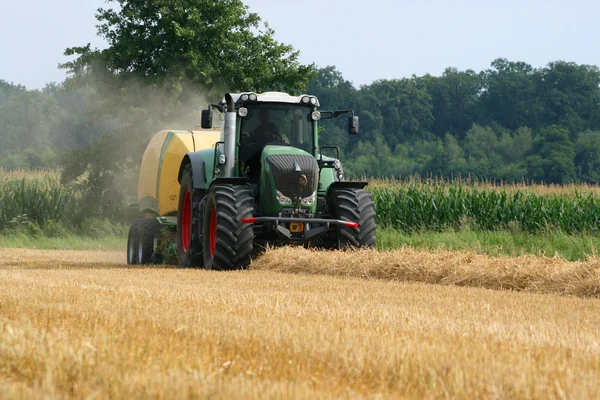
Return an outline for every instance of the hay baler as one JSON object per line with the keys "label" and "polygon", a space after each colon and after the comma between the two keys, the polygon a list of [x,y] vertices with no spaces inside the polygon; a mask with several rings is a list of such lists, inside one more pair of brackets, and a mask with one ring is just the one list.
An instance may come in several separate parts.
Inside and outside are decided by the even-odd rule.
{"label": "hay baler", "polygon": [[[337,148],[319,145],[318,128],[319,121],[348,115],[348,134],[358,135],[358,118],[352,110],[319,110],[319,100],[313,95],[294,96],[281,92],[249,93],[226,94],[222,100],[202,111],[202,130],[188,131],[161,131],[152,138],[144,154],[141,165],[138,192],[140,219],[132,223],[128,239],[128,264],[142,264],[160,262],[169,235],[161,234],[170,231],[176,242],[178,265],[215,269],[238,269],[246,267],[259,249],[284,244],[340,249],[352,247],[375,247],[375,212],[371,195],[365,190],[366,182],[350,182],[345,180]],[[220,128],[213,128],[213,115],[218,115],[222,123]]]}

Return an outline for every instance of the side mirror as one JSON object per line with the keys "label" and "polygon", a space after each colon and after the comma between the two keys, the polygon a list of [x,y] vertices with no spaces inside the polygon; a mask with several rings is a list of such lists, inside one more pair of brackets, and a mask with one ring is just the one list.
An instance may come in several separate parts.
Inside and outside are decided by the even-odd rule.
{"label": "side mirror", "polygon": [[359,131],[359,117],[357,116],[350,116],[348,119],[348,133],[353,136],[358,135]]}
{"label": "side mirror", "polygon": [[202,129],[211,129],[212,127],[212,120],[213,112],[212,114],[212,109],[209,105],[208,109],[204,109],[202,110],[201,119],[201,125]]}

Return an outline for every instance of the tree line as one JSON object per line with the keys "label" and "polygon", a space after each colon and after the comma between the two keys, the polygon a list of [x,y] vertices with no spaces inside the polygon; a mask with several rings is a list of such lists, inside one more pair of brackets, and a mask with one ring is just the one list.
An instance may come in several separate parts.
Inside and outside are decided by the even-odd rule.
{"label": "tree line", "polygon": [[329,126],[324,132],[322,142],[332,143],[344,150],[349,170],[355,175],[380,176],[407,176],[413,174],[442,177],[467,176],[491,180],[563,183],[578,181],[598,183],[600,178],[600,71],[597,67],[562,61],[552,62],[540,69],[523,62],[515,62],[500,58],[492,62],[489,69],[479,72],[447,68],[441,76],[426,75],[394,80],[382,80],[356,88],[333,66],[318,69],[316,77],[309,83],[308,90],[316,94],[327,107],[337,108],[349,105],[358,110],[361,120],[361,136],[353,138],[342,135],[342,126]]}
{"label": "tree line", "polygon": [[[356,88],[333,66],[315,69],[316,74],[301,91],[317,95],[325,108],[354,108],[361,118],[361,134],[355,138],[345,135],[344,121],[324,125],[320,143],[338,146],[342,152],[347,171],[358,176],[462,176],[509,181],[524,180],[551,183],[583,182],[600,183],[600,70],[596,67],[561,61],[553,62],[538,70],[525,63],[496,59],[486,71],[446,69],[441,76],[428,75],[394,80],[381,80]],[[69,149],[81,149],[97,144],[102,137],[113,132],[118,119],[110,116],[85,87],[50,84],[41,90],[32,90],[0,80],[0,133],[2,137],[1,166],[7,168],[54,167],[62,162],[57,154]],[[192,126],[202,104],[190,104],[183,119]],[[141,97],[153,95],[152,89],[128,88]],[[164,103],[144,104],[144,108],[159,109]],[[140,111],[139,119],[145,121],[148,110]],[[158,129],[158,126],[147,126],[148,132]],[[204,100],[199,96],[194,98],[199,103]],[[98,88],[86,88],[92,93]],[[154,95],[163,96],[158,90]]]}

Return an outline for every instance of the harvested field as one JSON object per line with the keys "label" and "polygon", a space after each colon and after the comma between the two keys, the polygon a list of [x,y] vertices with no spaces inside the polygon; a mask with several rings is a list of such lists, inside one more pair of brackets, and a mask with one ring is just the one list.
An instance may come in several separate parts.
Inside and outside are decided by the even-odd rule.
{"label": "harvested field", "polygon": [[[0,249],[0,398],[183,398],[187,397],[258,398],[406,397],[413,398],[597,398],[600,394],[600,303],[593,291],[566,290],[568,274],[597,286],[598,261],[571,263],[558,259],[517,258],[513,263],[516,272],[511,276],[507,262],[467,253],[417,253],[407,249],[391,253],[308,253],[288,248],[270,252],[251,266],[251,271],[221,272],[168,268],[127,268],[122,252],[44,251],[21,249]],[[494,286],[483,276],[487,262],[496,281],[529,282],[524,287]],[[534,269],[547,268],[552,279],[537,283],[544,271],[532,276]],[[494,290],[456,285],[509,288],[523,291]],[[461,280],[471,266],[477,279]],[[444,284],[406,283],[398,280],[433,282]],[[404,275],[393,272],[396,266],[408,270]],[[526,293],[538,291],[562,294]]]}

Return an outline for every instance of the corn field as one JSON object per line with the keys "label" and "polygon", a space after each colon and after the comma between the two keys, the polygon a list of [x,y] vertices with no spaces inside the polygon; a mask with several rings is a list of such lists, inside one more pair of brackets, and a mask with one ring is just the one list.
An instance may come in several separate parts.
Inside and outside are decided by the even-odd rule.
{"label": "corn field", "polygon": [[[475,230],[511,230],[535,233],[550,230],[560,230],[566,233],[596,233],[600,228],[600,187],[592,185],[570,185],[560,186],[516,184],[497,185],[492,183],[463,180],[450,181],[419,179],[403,180],[371,180],[367,189],[373,194],[379,227],[396,229],[407,233],[429,231],[439,231],[468,229]],[[83,207],[81,194],[75,189],[61,184],[58,171],[22,171],[12,172],[0,171],[0,232],[12,226],[31,222],[41,226],[53,220],[70,225],[77,216],[81,217]]]}
{"label": "corn field", "polygon": [[61,184],[57,174],[51,171],[43,172],[35,171],[28,175],[24,172],[10,173],[0,171],[0,231],[15,226],[31,222],[42,226],[50,221],[57,221],[64,222],[74,216],[79,208],[79,198],[74,190]]}
{"label": "corn field", "polygon": [[397,229],[405,232],[458,230],[466,228],[476,230],[516,230],[534,233],[549,230],[560,230],[567,233],[576,233],[580,232],[593,233],[598,231],[600,220],[600,202],[595,186],[575,185],[551,188],[541,185],[530,187],[522,185],[504,185],[500,186],[456,181],[452,182],[422,181],[379,181],[368,188],[373,195],[379,226]]}

